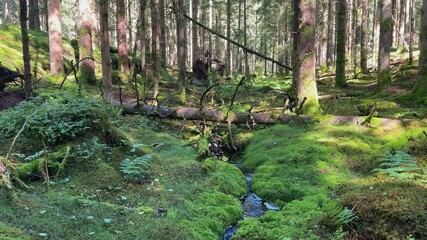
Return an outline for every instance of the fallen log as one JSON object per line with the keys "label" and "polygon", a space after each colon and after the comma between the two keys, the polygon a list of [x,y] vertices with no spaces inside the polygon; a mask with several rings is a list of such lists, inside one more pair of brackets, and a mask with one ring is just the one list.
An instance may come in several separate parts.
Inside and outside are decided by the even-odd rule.
{"label": "fallen log", "polygon": [[[316,117],[304,115],[293,115],[289,114],[285,115],[275,115],[268,113],[247,113],[242,112],[236,113],[229,113],[227,119],[227,113],[222,111],[216,110],[203,109],[183,107],[173,107],[144,105],[136,106],[128,104],[129,105],[123,105],[123,115],[143,115],[156,116],[161,118],[165,118],[185,120],[192,120],[218,122],[220,123],[247,124],[251,125],[260,124],[294,123],[306,123],[318,121]],[[375,127],[392,127],[400,125],[405,125],[420,122],[427,125],[427,120],[411,119],[402,119],[376,118],[376,122]],[[366,118],[362,116],[332,116],[328,119],[328,123],[334,125],[361,125]]]}
{"label": "fallen log", "polygon": [[141,114],[166,118],[188,120],[200,120],[227,123],[238,123],[261,124],[274,124],[279,123],[302,122],[309,122],[313,119],[309,116],[284,115],[280,116],[275,116],[271,114],[265,113],[229,113],[227,118],[227,113],[222,111],[205,109],[201,110],[196,108],[181,107],[177,108],[173,107],[160,106],[142,105],[138,107],[134,107],[129,105],[123,108],[123,114],[137,115]]}

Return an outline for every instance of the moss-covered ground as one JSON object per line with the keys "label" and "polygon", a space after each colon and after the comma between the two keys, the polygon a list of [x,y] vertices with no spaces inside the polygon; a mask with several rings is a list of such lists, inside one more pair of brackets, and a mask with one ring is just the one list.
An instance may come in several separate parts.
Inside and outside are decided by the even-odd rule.
{"label": "moss-covered ground", "polygon": [[[348,88],[334,89],[333,78],[323,78],[318,81],[319,94],[333,96],[320,101],[324,113],[338,115],[367,115],[375,104],[378,117],[402,118],[416,120],[402,125],[377,126],[375,117],[369,126],[331,124],[329,115],[316,117],[309,123],[264,126],[245,124],[231,126],[232,137],[226,125],[208,123],[203,130],[200,122],[169,120],[143,116],[118,116],[118,108],[99,104],[99,87],[82,82],[82,97],[77,96],[77,87],[72,75],[68,78],[61,93],[57,91],[57,80],[42,79],[36,92],[39,96],[33,105],[21,106],[0,113],[0,158],[5,156],[14,137],[26,118],[36,109],[35,117],[19,137],[11,158],[14,175],[31,187],[26,190],[16,182],[17,199],[9,199],[3,187],[0,196],[0,239],[221,239],[226,227],[237,223],[239,228],[233,239],[425,239],[427,230],[427,192],[426,185],[427,127],[424,121],[416,121],[427,112],[425,103],[413,100],[412,91],[417,75],[415,67],[402,64],[393,68],[393,82],[391,87],[378,92],[375,88],[375,74],[347,80]],[[223,110],[260,112],[278,115],[283,112],[283,92],[289,92],[291,77],[254,75],[251,79],[245,79],[233,100],[233,95],[242,76],[236,76],[230,79],[209,79],[219,85],[205,95],[203,107]],[[216,158],[200,158],[197,141],[203,138],[206,146],[209,136],[227,141],[231,139],[241,155],[241,167],[243,171],[253,173],[253,191],[264,200],[275,203],[281,210],[268,212],[259,218],[241,219],[242,211],[239,199],[247,190],[244,175],[236,166]],[[22,68],[19,27],[0,27],[0,57],[2,64],[12,69]],[[47,33],[30,32],[31,48],[34,63],[43,76],[48,68]],[[386,153],[403,152],[409,155],[416,168],[399,165],[394,177],[374,171],[382,162]],[[177,105],[176,70],[162,71],[159,101],[165,105]],[[118,85],[122,86],[125,102],[134,101],[133,88],[127,76],[116,72],[115,100],[118,101]],[[208,84],[199,85],[188,83],[186,105],[200,108],[200,99]],[[134,161],[150,155],[150,162],[135,171],[142,174],[130,177],[122,170],[126,160]],[[150,85],[150,78],[141,77],[138,82],[141,97]],[[66,40],[66,57],[74,60],[73,51]],[[47,186],[45,161],[47,161],[50,178]],[[404,174],[417,174],[411,179]],[[99,59],[99,52],[95,51],[95,58]]]}

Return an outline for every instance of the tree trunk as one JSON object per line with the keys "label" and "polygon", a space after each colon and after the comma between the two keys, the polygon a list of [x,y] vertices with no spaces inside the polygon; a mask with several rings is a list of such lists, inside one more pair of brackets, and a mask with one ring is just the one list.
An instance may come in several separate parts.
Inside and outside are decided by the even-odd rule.
{"label": "tree trunk", "polygon": [[316,81],[316,73],[315,69],[316,63],[316,48],[315,50],[316,40],[315,32],[316,24],[316,1],[310,0],[299,0],[298,6],[300,15],[299,19],[300,19],[299,29],[297,32],[297,42],[298,44],[296,48],[296,62],[299,66],[294,72],[298,71],[296,82],[297,97],[299,103],[304,103],[302,107],[302,112],[305,114],[311,114],[318,113],[319,109]]}
{"label": "tree trunk", "polygon": [[[243,10],[244,14],[243,15],[244,21],[243,25],[244,31],[244,46],[247,46],[247,10],[246,5],[247,7],[246,1],[248,0],[243,0]],[[249,76],[250,72],[249,68],[248,53],[247,51],[244,52],[245,56],[245,76]]]}
{"label": "tree trunk", "polygon": [[26,100],[32,97],[33,93],[31,77],[30,53],[29,48],[29,38],[27,28],[27,4],[26,0],[20,0],[20,17],[21,33],[22,39],[23,53],[24,71],[25,81],[24,79],[25,85]]}
{"label": "tree trunk", "polygon": [[367,74],[369,73],[367,61],[368,61],[368,41],[369,43],[368,37],[369,23],[368,12],[369,14],[368,8],[369,4],[369,0],[360,0],[362,16],[361,17],[361,32],[360,30],[361,36],[361,50],[360,54],[361,58],[361,70],[363,74]]}
{"label": "tree trunk", "polygon": [[160,6],[159,0],[152,0],[151,12],[152,34],[152,63],[153,69],[154,79],[153,98],[157,98],[159,90],[159,83],[161,64],[161,55],[160,40],[161,36],[160,23],[159,4]]}
{"label": "tree trunk", "polygon": [[146,16],[145,12],[146,10],[147,0],[141,0],[140,3],[140,13],[141,25],[139,26],[141,30],[140,32],[141,32],[140,40],[141,50],[140,55],[141,53],[141,67],[144,72],[146,69],[146,33],[147,35],[146,26]]}
{"label": "tree trunk", "polygon": [[60,11],[60,4],[59,0],[48,0],[49,21],[49,42],[50,64],[50,70],[52,75],[56,75],[64,73],[63,53],[62,40],[61,24]]}
{"label": "tree trunk", "polygon": [[[193,64],[195,60],[201,59],[200,48],[199,37],[199,33],[197,25],[194,23],[192,23],[192,41],[193,47],[192,54]],[[193,1],[192,2],[192,18],[197,21],[199,21],[198,19],[198,12],[200,4],[200,0],[195,0]]]}
{"label": "tree trunk", "polygon": [[103,97],[106,102],[113,102],[112,90],[111,67],[110,51],[109,38],[109,23],[108,19],[109,5],[109,0],[101,0],[99,4],[100,4],[100,30],[101,44],[102,66],[102,78],[103,76],[102,85]]}
{"label": "tree trunk", "polygon": [[185,37],[186,33],[185,10],[185,0],[178,0],[177,24],[177,34],[178,40],[177,38],[178,48],[178,56],[179,74],[178,79],[180,95],[180,100],[184,103],[185,103],[186,97],[185,87],[186,77],[186,53],[185,49],[186,41]]}
{"label": "tree trunk", "polygon": [[416,0],[408,0],[409,3],[410,1],[409,20],[409,29],[408,33],[409,45],[409,65],[412,65],[413,63],[413,39],[414,27],[415,17],[413,16],[414,14],[415,3],[413,2]]}
{"label": "tree trunk", "polygon": [[129,73],[129,62],[127,52],[127,30],[126,15],[125,4],[124,0],[117,0],[116,3],[117,13],[116,17],[117,21],[117,42],[118,50],[119,70],[125,74]]}
{"label": "tree trunk", "polygon": [[[400,0],[400,4],[399,21],[399,31],[402,37],[406,35],[405,31],[405,27],[406,11],[406,0]],[[399,47],[403,44],[403,40],[399,40]]]}
{"label": "tree trunk", "polygon": [[427,101],[427,0],[423,0],[422,5],[421,13],[419,47],[420,47],[419,64],[419,76],[417,80],[416,84],[413,90],[416,99],[424,103]]}
{"label": "tree trunk", "polygon": [[334,44],[334,37],[333,30],[334,24],[330,24],[333,22],[333,15],[334,17],[333,10],[333,0],[329,0],[328,3],[328,19],[327,38],[328,36],[327,45],[327,54],[326,52],[327,58],[327,66],[329,67],[333,64]]}
{"label": "tree trunk", "polygon": [[327,58],[327,54],[328,34],[328,26],[332,24],[328,24],[329,13],[328,10],[328,2],[326,1],[322,1],[321,4],[322,7],[321,16],[320,31],[319,30],[320,39],[319,37],[320,42],[320,46],[319,63],[320,66],[326,66]]}
{"label": "tree trunk", "polygon": [[292,5],[293,10],[292,29],[292,37],[293,45],[292,43],[293,49],[292,57],[293,79],[291,92],[296,92],[297,82],[299,78],[300,69],[300,62],[298,52],[298,46],[299,44],[298,39],[298,35],[300,23],[300,17],[301,13],[300,12],[299,5],[301,0],[293,0]]}
{"label": "tree trunk", "polygon": [[132,19],[132,0],[127,0],[127,15],[128,37],[128,45],[130,48],[132,47],[133,39]]}
{"label": "tree trunk", "polygon": [[39,1],[37,0],[29,0],[29,29],[34,30],[40,30],[40,16],[39,5]]}
{"label": "tree trunk", "polygon": [[374,23],[373,30],[373,39],[372,46],[373,44],[372,62],[372,66],[378,66],[378,61],[377,63],[378,57],[378,51],[379,47],[378,42],[379,44],[380,23],[380,8],[379,10],[380,2],[381,0],[374,0],[374,8],[373,25]]}
{"label": "tree trunk", "polygon": [[165,68],[166,68],[166,23],[165,16],[166,18],[165,11],[165,2],[164,0],[160,0],[159,3],[160,7],[159,8],[159,12],[160,30],[160,34],[161,34],[160,38],[160,42],[161,56],[160,54],[161,59],[160,61],[162,66]]}
{"label": "tree trunk", "polygon": [[94,4],[93,0],[78,0],[78,16],[79,38],[79,57],[81,61],[79,68],[79,78],[84,80],[91,84],[95,84],[96,82],[94,61],[87,58],[93,58],[92,34],[94,30],[94,23],[92,20],[92,15],[94,12]]}
{"label": "tree trunk", "polygon": [[380,0],[380,7],[379,5],[380,13],[380,36],[378,44],[379,44],[378,67],[378,88],[379,90],[391,85],[390,55],[391,46],[392,40],[392,31],[391,33],[392,26],[392,4],[391,0]]}
{"label": "tree trunk", "polygon": [[274,63],[277,64],[277,65],[289,70],[292,71],[292,68],[286,65],[285,65],[278,61],[270,57],[264,55],[237,42],[231,39],[229,39],[221,34],[215,31],[208,27],[207,27],[200,23],[194,20],[187,15],[185,15],[185,17],[202,28],[208,31],[213,34],[214,34],[223,39],[237,46],[247,52],[250,53]]}
{"label": "tree trunk", "polygon": [[[230,76],[231,72],[231,46],[230,42],[227,41],[226,46],[226,58],[225,56],[226,74],[228,76]],[[226,25],[227,31],[227,38],[230,38],[231,36],[231,0],[227,0],[227,27]]]}
{"label": "tree trunk", "polygon": [[346,30],[346,23],[347,1],[343,0],[337,2],[337,30],[336,34],[337,44],[336,48],[337,48],[336,68],[336,72],[335,85],[338,87],[344,87],[347,85],[346,82],[345,68],[346,62],[346,39],[347,35]]}

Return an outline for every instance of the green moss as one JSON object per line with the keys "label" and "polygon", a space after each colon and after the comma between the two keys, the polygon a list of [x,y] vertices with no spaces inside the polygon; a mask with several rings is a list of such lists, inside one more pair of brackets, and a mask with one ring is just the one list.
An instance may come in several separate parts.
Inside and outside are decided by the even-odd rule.
{"label": "green moss", "polygon": [[4,223],[0,221],[0,239],[7,240],[28,240],[32,238],[27,234],[16,228],[9,226]]}
{"label": "green moss", "polygon": [[411,235],[416,239],[423,239],[427,237],[427,222],[426,207],[427,191],[425,187],[409,183],[388,182],[382,183],[374,183],[370,185],[360,185],[352,188],[342,198],[342,203],[349,208],[354,208],[359,220],[354,225],[357,234],[363,234],[371,237],[375,239],[404,239]]}
{"label": "green moss", "polygon": [[246,193],[246,185],[244,176],[238,168],[231,164],[212,158],[205,160],[202,167],[206,172],[208,174],[208,178],[206,184],[211,187],[211,188],[232,196],[238,198],[242,196]]}

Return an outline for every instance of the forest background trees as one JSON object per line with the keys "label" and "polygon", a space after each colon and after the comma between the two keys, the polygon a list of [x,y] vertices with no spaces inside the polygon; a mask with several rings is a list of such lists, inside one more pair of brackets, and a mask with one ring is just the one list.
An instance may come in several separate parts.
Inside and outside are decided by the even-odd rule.
{"label": "forest background trees", "polygon": [[[242,73],[256,72],[266,75],[274,74],[294,74],[294,80],[304,77],[299,74],[307,72],[299,68],[300,64],[304,65],[309,54],[314,60],[310,78],[328,73],[336,73],[336,87],[346,87],[346,75],[378,74],[378,90],[391,84],[390,61],[390,49],[397,49],[405,60],[413,61],[413,52],[419,41],[422,0],[317,0],[313,6],[305,7],[305,0],[206,0],[190,1],[156,0],[142,1],[130,0],[102,1],[98,2],[77,0],[29,0],[28,25],[30,29],[49,31],[50,40],[51,74],[64,73],[61,37],[79,39],[80,51],[80,75],[85,77],[88,83],[94,83],[95,63],[92,59],[94,50],[107,43],[105,36],[117,41],[108,41],[109,45],[118,48],[118,70],[124,74],[129,74],[132,61],[132,52],[140,53],[139,61],[143,70],[149,69],[154,77],[153,93],[154,97],[158,94],[158,81],[163,67],[179,67],[179,85],[183,91],[187,80],[185,74],[196,60],[203,60],[210,65],[213,59],[224,64],[226,75],[236,75]],[[1,25],[18,24],[18,2],[14,0],[4,0],[1,6]],[[307,39],[299,37],[304,29],[307,19],[310,19],[310,31],[306,33],[314,40],[308,49],[301,46]],[[108,13],[108,25],[105,25],[107,19],[101,12],[101,5]],[[293,73],[288,69],[280,67],[277,62],[294,68]],[[240,48],[226,39],[232,40],[247,48]],[[195,23],[197,22],[213,31],[208,31]],[[187,15],[192,18],[196,22],[188,21]],[[102,33],[102,26],[107,29],[107,33]],[[301,93],[296,84],[294,89]]]}

